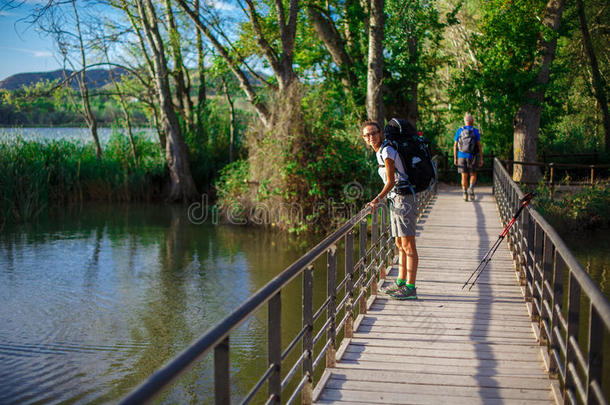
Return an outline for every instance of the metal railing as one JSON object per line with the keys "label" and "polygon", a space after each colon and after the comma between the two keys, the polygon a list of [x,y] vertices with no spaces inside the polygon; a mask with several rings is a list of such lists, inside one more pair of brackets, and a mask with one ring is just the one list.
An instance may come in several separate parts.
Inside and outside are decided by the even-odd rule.
{"label": "metal railing", "polygon": [[[266,384],[268,389],[265,403],[292,403],[300,397],[303,404],[312,403],[314,371],[320,366],[331,367],[335,364],[337,337],[342,330],[345,339],[353,336],[355,315],[366,313],[368,297],[377,293],[378,280],[385,277],[384,271],[390,264],[394,241],[390,234],[387,205],[383,204],[374,214],[369,208],[361,211],[255,293],[230,314],[121,401],[121,404],[138,404],[147,402],[153,399],[190,368],[213,351],[214,373],[214,392],[216,404],[227,404],[231,402],[230,349],[230,333],[267,304],[268,364],[266,370],[240,403],[250,403]],[[302,328],[282,351],[282,324],[281,319],[282,291],[293,279],[302,274]],[[326,253],[327,282],[326,297],[320,307],[314,310],[313,301],[314,261]],[[436,183],[430,190],[417,194],[417,217],[419,218],[436,192]],[[341,247],[345,255],[345,277],[337,283],[337,251]],[[285,364],[285,360],[301,344],[301,352],[294,364]],[[325,312],[326,320],[317,331],[313,325]],[[285,393],[287,387],[294,385],[294,377],[300,377],[293,392]],[[315,345],[323,346],[316,354]]]}
{"label": "metal railing", "polygon": [[[607,400],[602,389],[609,378],[607,374],[603,382],[603,337],[610,332],[610,302],[574,257],[556,232],[536,210],[529,205],[509,232],[509,245],[519,271],[531,312],[531,316],[541,344],[547,347],[543,352],[549,373],[553,377],[558,377],[563,403],[606,404]],[[495,158],[494,165],[493,188],[503,222],[507,223],[517,209],[524,194],[514,182],[499,160]]]}

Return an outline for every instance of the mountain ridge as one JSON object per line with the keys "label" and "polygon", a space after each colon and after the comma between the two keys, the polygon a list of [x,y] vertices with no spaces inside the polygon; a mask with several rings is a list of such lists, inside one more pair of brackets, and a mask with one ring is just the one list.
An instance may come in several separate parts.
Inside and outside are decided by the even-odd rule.
{"label": "mountain ridge", "polygon": [[[0,81],[0,89],[7,90],[17,90],[23,87],[32,85],[42,81],[53,81],[57,80],[61,81],[75,72],[67,69],[59,69],[57,70],[42,72],[27,72],[14,74]],[[106,69],[92,69],[85,72],[85,79],[88,87],[93,88],[103,87],[112,81],[110,77],[110,70]],[[112,71],[115,79],[119,79],[121,75],[126,74],[125,70],[115,67]],[[70,87],[75,89],[78,88],[78,81],[74,78],[70,80]]]}

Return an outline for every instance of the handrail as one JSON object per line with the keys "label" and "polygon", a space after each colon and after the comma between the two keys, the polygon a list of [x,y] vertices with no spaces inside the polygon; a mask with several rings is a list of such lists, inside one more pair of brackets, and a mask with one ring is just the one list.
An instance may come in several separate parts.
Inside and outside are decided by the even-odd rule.
{"label": "handrail", "polygon": [[[521,276],[526,300],[531,304],[531,318],[540,337],[540,345],[546,345],[545,358],[550,376],[558,378],[561,385],[563,401],[567,403],[595,403],[604,404],[608,402],[602,389],[603,335],[610,333],[610,302],[574,257],[557,233],[535,209],[529,205],[509,233],[509,245]],[[502,219],[506,223],[519,206],[519,201],[524,194],[510,176],[499,160],[494,159],[493,189]],[[582,295],[589,301],[588,308],[580,308]],[[583,332],[587,332],[587,342],[582,341]],[[580,319],[587,312],[589,317]],[[565,280],[569,281],[566,292]]]}
{"label": "handrail", "polygon": [[[351,337],[355,312],[366,313],[367,296],[377,294],[377,280],[384,277],[381,270],[390,264],[390,255],[394,245],[390,232],[387,205],[382,205],[373,214],[369,207],[362,210],[256,292],[236,309],[121,400],[121,404],[139,404],[151,401],[174,381],[213,350],[214,354],[215,403],[220,404],[229,403],[231,399],[229,357],[231,332],[245,321],[264,305],[268,303],[268,358],[269,366],[255,385],[247,395],[244,403],[248,403],[267,382],[269,387],[268,402],[281,402],[282,392],[298,369],[298,362],[302,362],[302,376],[294,392],[287,396],[287,403],[293,402],[301,391],[303,405],[312,403],[313,373],[317,365],[325,363],[319,360],[326,354],[326,367],[334,364],[336,340],[338,329],[343,327],[344,337]],[[281,293],[283,288],[303,273],[303,327],[282,353],[281,341]],[[313,299],[313,264],[323,253],[327,253],[327,297],[314,316]],[[287,353],[295,348],[300,339],[304,350],[295,363],[287,366],[288,373],[282,382],[283,360]],[[418,219],[438,188],[435,183],[429,190],[417,194],[416,208]],[[337,284],[337,244],[343,242],[345,253],[345,279]],[[327,315],[326,323],[314,334],[314,319],[325,310]],[[337,308],[337,295],[343,287],[347,301]],[[325,343],[323,349],[315,356],[314,351],[315,338]],[[360,259],[354,264],[356,229],[359,235],[357,242]],[[337,326],[336,316],[342,309],[346,313]],[[367,243],[369,215],[371,219],[371,240]],[[325,340],[320,339],[326,334]]]}

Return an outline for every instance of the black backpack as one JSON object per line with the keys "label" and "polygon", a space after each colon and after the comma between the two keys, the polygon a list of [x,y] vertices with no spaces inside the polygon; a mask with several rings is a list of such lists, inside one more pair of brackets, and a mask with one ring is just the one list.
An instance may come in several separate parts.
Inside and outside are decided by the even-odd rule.
{"label": "black backpack", "polygon": [[428,146],[424,138],[418,134],[416,129],[409,121],[397,118],[392,118],[384,128],[384,135],[385,139],[381,148],[390,145],[396,149],[407,172],[408,179],[415,193],[423,191],[429,188],[436,179],[436,169],[432,161],[432,157]]}
{"label": "black backpack", "polygon": [[475,154],[477,151],[477,141],[475,133],[473,128],[462,127],[462,131],[458,140],[458,147],[459,151],[464,153]]}

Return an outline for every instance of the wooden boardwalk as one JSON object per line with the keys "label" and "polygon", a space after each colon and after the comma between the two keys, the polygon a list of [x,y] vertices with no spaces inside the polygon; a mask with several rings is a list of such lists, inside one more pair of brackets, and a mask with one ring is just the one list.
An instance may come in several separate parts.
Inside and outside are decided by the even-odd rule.
{"label": "wooden boardwalk", "polygon": [[[368,314],[358,317],[353,338],[345,340],[338,351],[336,367],[327,369],[314,393],[315,403],[392,404],[533,404],[554,402],[551,386],[530,321],[508,248],[503,243],[471,292],[460,288],[503,229],[490,187],[479,187],[476,202],[463,202],[461,190],[441,188],[428,213],[424,215],[418,227],[417,247],[420,259],[417,280],[419,301],[395,301],[382,294],[370,300]],[[388,276],[387,281],[395,278],[397,270],[394,266]]]}

